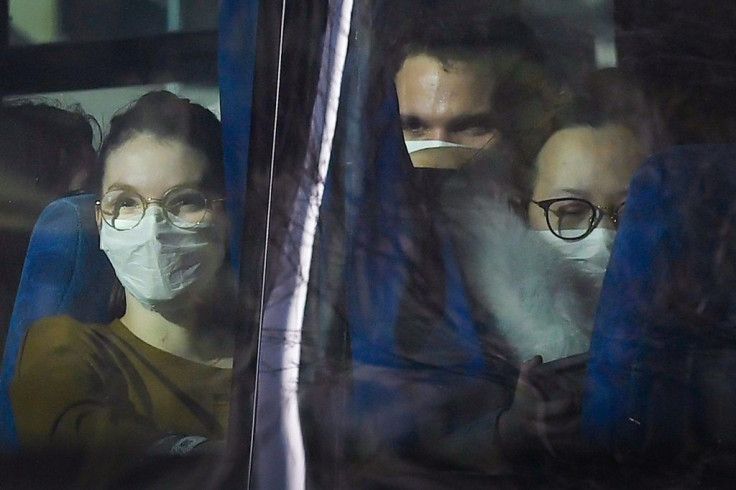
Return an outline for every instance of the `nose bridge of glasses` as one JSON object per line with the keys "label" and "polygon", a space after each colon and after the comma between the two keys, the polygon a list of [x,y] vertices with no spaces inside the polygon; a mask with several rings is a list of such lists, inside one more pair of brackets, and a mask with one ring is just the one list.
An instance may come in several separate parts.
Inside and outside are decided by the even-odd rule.
{"label": "nose bridge of glasses", "polygon": [[158,205],[159,207],[163,207],[163,203],[164,199],[162,198],[147,197],[143,199],[147,205],[153,205],[151,204]]}
{"label": "nose bridge of glasses", "polygon": [[144,205],[141,215],[149,214],[150,209],[150,213],[154,213],[154,216],[159,220],[163,220],[168,219],[168,212],[166,209],[162,198],[156,198],[148,197],[143,199]]}

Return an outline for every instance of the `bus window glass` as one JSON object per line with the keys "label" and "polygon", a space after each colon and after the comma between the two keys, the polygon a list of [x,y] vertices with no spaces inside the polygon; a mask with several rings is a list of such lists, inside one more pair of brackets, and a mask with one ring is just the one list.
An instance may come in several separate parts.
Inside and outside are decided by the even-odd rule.
{"label": "bus window glass", "polygon": [[[0,348],[6,346],[0,378],[0,459],[14,488],[58,482],[128,488],[164,487],[339,488],[730,488],[736,474],[735,318],[736,240],[736,100],[731,96],[736,78],[736,8],[728,2],[669,2],[658,0],[290,0],[279,2],[244,0],[10,0],[0,130],[0,253]],[[11,315],[55,299],[53,286],[84,241],[90,254],[80,258],[91,278],[76,291],[74,319],[45,316],[26,333],[10,324]],[[25,252],[40,211],[61,196],[86,215],[38,233],[41,253]],[[30,289],[43,297],[15,295],[26,258]]]}
{"label": "bus window glass", "polygon": [[217,0],[143,0],[127,1],[119,0],[99,2],[92,0],[43,0],[31,3],[21,0],[9,0],[10,30],[10,45],[22,45],[64,42],[74,42],[97,41],[156,35],[167,33],[212,30],[217,28]]}
{"label": "bus window glass", "polygon": [[[638,473],[628,465],[657,452],[684,458],[704,423],[710,433],[699,451],[710,458],[715,432],[730,433],[718,412],[733,404],[732,389],[707,378],[729,363],[729,348],[708,362],[712,339],[690,338],[694,324],[676,322],[663,334],[673,315],[658,316],[680,298],[688,298],[691,318],[729,323],[728,293],[709,295],[719,279],[716,262],[730,259],[727,241],[695,231],[707,221],[694,218],[709,205],[720,206],[709,223],[726,235],[731,228],[727,190],[731,178],[718,179],[730,159],[728,149],[682,150],[676,145],[733,141],[733,111],[722,80],[733,80],[733,55],[716,48],[720,35],[733,40],[733,27],[710,16],[717,36],[689,22],[683,12],[670,14],[686,31],[675,31],[656,19],[665,7],[646,7],[643,2],[583,1],[566,3],[470,1],[383,2],[355,5],[338,122],[315,245],[302,341],[299,390],[308,476],[328,487],[340,481],[380,486],[399,476],[436,481],[447,476],[457,486],[494,478],[522,485],[599,480],[605,489],[619,471],[657,482],[656,470]],[[701,305],[684,285],[700,264],[709,272],[701,277],[709,299]],[[688,404],[700,399],[710,415],[680,413],[666,404],[667,395]],[[708,82],[699,86],[684,66],[701,64]],[[676,447],[667,447],[667,421],[677,422]],[[662,257],[679,257],[692,247],[692,256],[670,268]],[[647,379],[639,379],[630,362],[641,362]],[[714,199],[705,205],[693,197],[702,191]],[[671,272],[683,281],[675,286],[664,279]],[[714,51],[703,56],[704,37]],[[720,250],[719,255],[696,256],[706,250]],[[721,96],[720,108],[706,94]],[[680,47],[695,58],[677,56]],[[694,362],[690,370],[677,357]]]}

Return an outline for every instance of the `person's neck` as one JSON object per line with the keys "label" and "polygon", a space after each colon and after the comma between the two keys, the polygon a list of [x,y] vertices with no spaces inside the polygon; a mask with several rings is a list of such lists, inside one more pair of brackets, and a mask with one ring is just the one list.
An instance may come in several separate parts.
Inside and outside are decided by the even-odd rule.
{"label": "person's neck", "polygon": [[178,311],[176,317],[183,320],[174,321],[170,319],[173,315],[164,315],[156,311],[150,310],[145,307],[135,298],[126,291],[126,312],[120,320],[131,333],[144,342],[156,348],[179,357],[202,364],[231,369],[233,352],[232,340],[230,336],[217,335],[205,326],[197,325],[197,313],[190,308],[185,311]]}

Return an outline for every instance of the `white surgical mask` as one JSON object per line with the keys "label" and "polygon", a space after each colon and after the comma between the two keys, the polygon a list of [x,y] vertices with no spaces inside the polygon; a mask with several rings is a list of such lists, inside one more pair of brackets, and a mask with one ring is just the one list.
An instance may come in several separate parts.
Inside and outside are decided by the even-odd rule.
{"label": "white surgical mask", "polygon": [[[100,249],[106,253],[122,286],[148,309],[154,309],[158,305],[171,300],[197,283],[202,284],[213,278],[222,263],[224,256],[224,246],[212,224],[201,224],[191,229],[177,228],[164,218],[162,210],[156,206],[150,206],[139,224],[131,229],[123,231],[118,230],[104,223],[100,231]],[[173,220],[180,220],[175,216],[169,216]]]}
{"label": "white surgical mask", "polygon": [[409,154],[422,150],[436,148],[464,147],[464,145],[454,143],[440,140],[405,140],[406,147]]}
{"label": "white surgical mask", "polygon": [[552,245],[562,253],[564,257],[570,260],[580,269],[602,280],[602,277],[607,267],[616,235],[616,231],[611,229],[601,228],[595,228],[588,236],[580,240],[574,241],[563,240],[556,236],[550,230],[544,230],[538,231],[539,236],[545,241]]}

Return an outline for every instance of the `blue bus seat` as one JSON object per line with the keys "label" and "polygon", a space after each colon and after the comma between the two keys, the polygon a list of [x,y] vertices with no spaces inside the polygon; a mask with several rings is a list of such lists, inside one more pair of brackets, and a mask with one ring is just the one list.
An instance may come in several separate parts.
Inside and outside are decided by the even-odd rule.
{"label": "blue bus seat", "polygon": [[[736,410],[736,380],[720,376],[723,381],[715,390],[708,387],[708,376],[698,376],[698,370],[709,364],[712,352],[720,351],[728,361],[736,352],[736,290],[726,278],[735,276],[734,268],[717,266],[718,257],[733,257],[736,228],[736,145],[700,145],[676,147],[648,158],[631,183],[626,209],[605,278],[595,324],[583,411],[583,432],[591,447],[612,455],[620,462],[665,462],[682,455],[687,436],[700,433],[706,407],[725,403]],[[731,397],[731,402],[716,394],[719,390]],[[717,374],[721,368],[711,364],[710,373]],[[720,424],[717,416],[705,424]]]}
{"label": "blue bus seat", "polygon": [[114,282],[114,272],[105,255],[99,248],[98,230],[95,220],[94,208],[95,196],[91,194],[82,194],[59,199],[48,205],[39,218],[33,230],[8,331],[0,376],[0,451],[11,452],[17,450],[19,444],[9,397],[9,388],[14,375],[19,350],[29,325],[43,317],[65,314],[87,323],[110,322],[109,305],[111,289]]}

